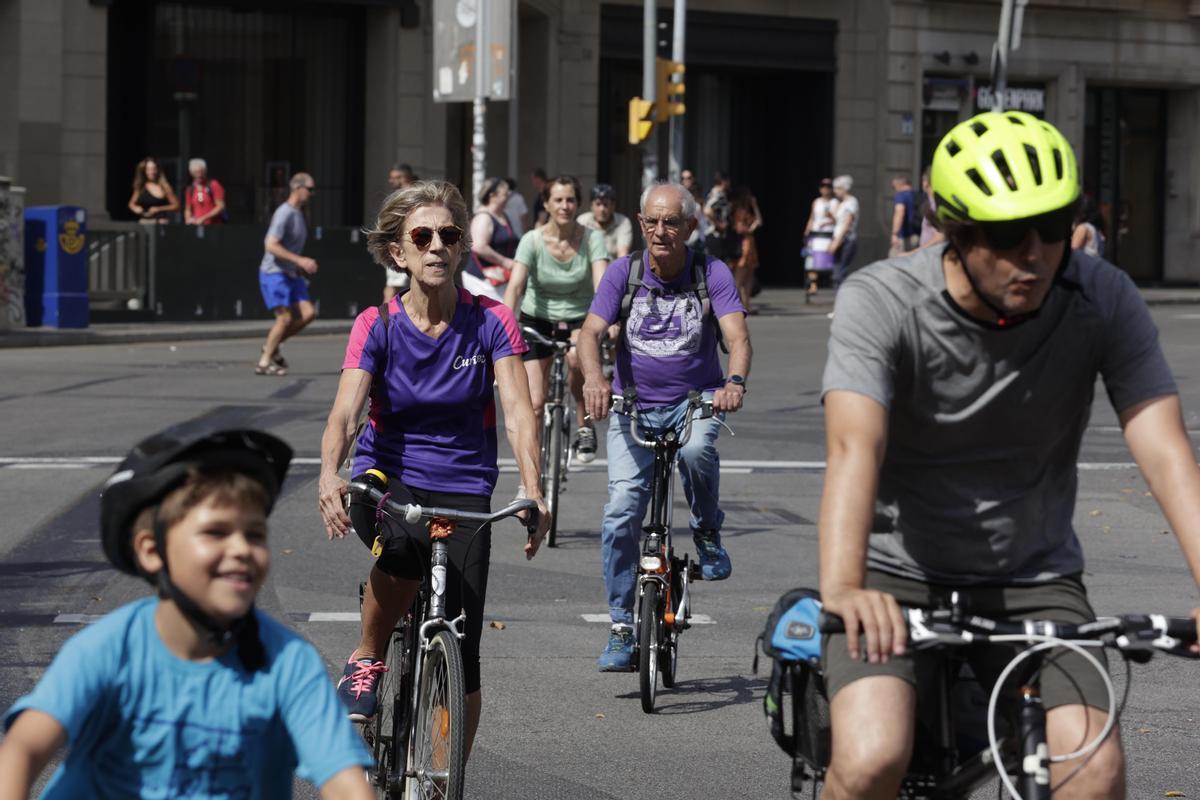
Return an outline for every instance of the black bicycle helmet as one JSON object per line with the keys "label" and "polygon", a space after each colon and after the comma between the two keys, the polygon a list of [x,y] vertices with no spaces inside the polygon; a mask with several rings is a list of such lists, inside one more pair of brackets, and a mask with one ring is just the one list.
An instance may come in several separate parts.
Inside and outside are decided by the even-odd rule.
{"label": "black bicycle helmet", "polygon": [[270,512],[281,488],[292,454],[292,449],[280,439],[264,432],[246,429],[222,430],[205,421],[193,421],[173,426],[138,443],[104,484],[101,497],[101,540],[106,557],[119,571],[140,576],[133,554],[130,527],[141,510],[157,503],[184,482],[190,469],[226,469],[248,475],[261,484],[267,492]]}
{"label": "black bicycle helmet", "polygon": [[279,494],[293,451],[286,443],[271,434],[249,429],[222,430],[203,420],[176,425],[146,439],[135,446],[104,485],[101,497],[101,540],[106,557],[119,571],[144,577],[175,603],[181,612],[207,633],[215,644],[224,645],[236,638],[240,662],[250,672],[261,668],[266,662],[253,606],[242,618],[231,624],[213,618],[173,583],[166,557],[166,527],[156,514],[153,530],[163,567],[154,577],[140,571],[132,551],[132,525],[139,512],[158,503],[173,490],[183,484],[191,469],[217,469],[244,474],[259,482],[267,493],[269,513]]}

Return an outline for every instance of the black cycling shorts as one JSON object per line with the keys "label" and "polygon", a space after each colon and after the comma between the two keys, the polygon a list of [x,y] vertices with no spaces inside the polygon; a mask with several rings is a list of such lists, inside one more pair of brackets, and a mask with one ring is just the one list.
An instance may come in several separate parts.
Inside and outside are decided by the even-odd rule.
{"label": "black cycling shorts", "polygon": [[[530,327],[546,338],[553,338],[553,334],[558,322],[548,320],[521,313],[519,319],[520,325]],[[533,341],[526,340],[529,347],[528,351],[523,356],[523,360],[537,360],[552,357],[556,351],[552,348]],[[562,321],[570,332],[581,328],[586,318],[581,318],[576,320],[566,320]]]}
{"label": "black cycling shorts", "polygon": [[[475,535],[476,525],[459,523],[447,540],[446,616],[452,620],[463,610],[467,616],[462,628],[466,635],[461,644],[467,694],[479,690],[481,684],[479,651],[491,548],[491,528],[486,525]],[[412,524],[385,515],[377,522],[376,506],[363,502],[351,502],[350,515],[356,533],[369,549],[373,546],[377,536],[382,538],[382,553],[378,556],[376,565],[384,574],[401,579],[420,580],[428,574],[431,558],[431,543],[425,521]],[[438,506],[483,513],[490,512],[490,496],[428,491],[404,486],[398,479],[392,478],[388,484],[392,500],[403,503],[417,503],[423,506]]]}

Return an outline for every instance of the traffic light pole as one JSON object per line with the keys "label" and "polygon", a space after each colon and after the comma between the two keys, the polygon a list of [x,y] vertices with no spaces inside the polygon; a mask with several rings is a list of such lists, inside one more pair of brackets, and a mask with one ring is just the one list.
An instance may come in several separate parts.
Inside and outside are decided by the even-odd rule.
{"label": "traffic light pole", "polygon": [[[680,183],[684,153],[684,119],[682,115],[672,115],[669,122],[669,155],[668,174],[672,182]],[[685,58],[686,4],[686,0],[674,0],[672,61],[678,64],[684,64]]]}
{"label": "traffic light pole", "polygon": [[[644,0],[643,29],[643,80],[642,99],[653,105],[656,97],[656,57],[657,13],[655,0]],[[643,188],[658,180],[658,166],[657,137],[652,137],[642,143],[643,153],[643,171],[642,182]]]}

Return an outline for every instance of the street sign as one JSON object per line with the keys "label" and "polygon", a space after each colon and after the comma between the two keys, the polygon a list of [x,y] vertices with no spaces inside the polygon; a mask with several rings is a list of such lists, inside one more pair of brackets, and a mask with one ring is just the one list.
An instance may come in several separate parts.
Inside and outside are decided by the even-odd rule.
{"label": "street sign", "polygon": [[483,26],[486,36],[485,97],[490,100],[509,100],[511,96],[513,36],[513,0],[433,0],[434,34],[433,99],[438,102],[470,102],[476,98],[476,44],[481,12],[485,17]]}

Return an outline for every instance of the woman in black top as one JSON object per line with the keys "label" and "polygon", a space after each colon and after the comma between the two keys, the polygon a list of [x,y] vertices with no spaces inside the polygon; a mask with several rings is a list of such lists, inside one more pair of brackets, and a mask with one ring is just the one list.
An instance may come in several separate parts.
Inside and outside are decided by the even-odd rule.
{"label": "woman in black top", "polygon": [[179,210],[180,204],[170,184],[162,173],[157,161],[150,156],[137,163],[133,184],[133,189],[128,205],[129,209],[139,217],[139,222],[152,223],[168,223],[170,214]]}

